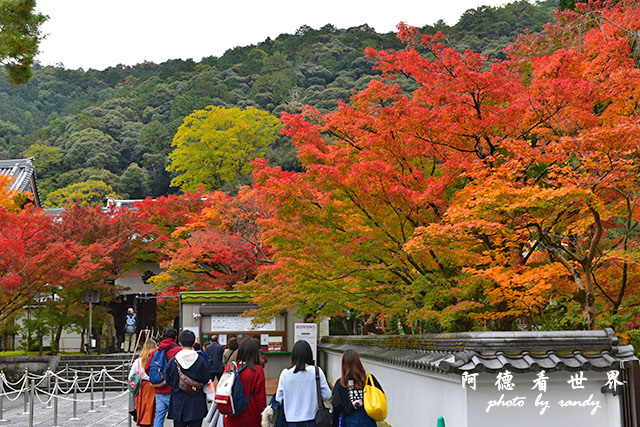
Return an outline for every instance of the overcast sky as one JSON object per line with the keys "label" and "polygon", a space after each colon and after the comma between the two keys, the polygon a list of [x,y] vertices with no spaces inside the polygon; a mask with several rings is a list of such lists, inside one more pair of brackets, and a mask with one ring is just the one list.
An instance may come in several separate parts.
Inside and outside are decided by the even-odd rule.
{"label": "overcast sky", "polygon": [[37,0],[37,9],[51,18],[41,27],[46,37],[41,44],[38,60],[44,65],[64,64],[67,68],[101,69],[118,64],[131,65],[145,61],[158,62],[178,58],[199,60],[207,56],[220,56],[228,49],[257,43],[269,37],[274,38],[283,33],[294,33],[297,28],[307,25],[317,29],[329,23],[339,28],[345,28],[367,24],[380,32],[395,31],[395,26],[402,21],[418,27],[442,19],[449,24],[454,24],[465,10],[483,5],[498,6],[509,2],[505,0],[319,0],[313,1],[295,0]]}

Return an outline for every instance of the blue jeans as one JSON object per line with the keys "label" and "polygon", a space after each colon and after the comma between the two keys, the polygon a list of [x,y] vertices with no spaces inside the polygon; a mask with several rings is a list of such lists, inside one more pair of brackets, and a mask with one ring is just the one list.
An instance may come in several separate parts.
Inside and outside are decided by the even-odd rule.
{"label": "blue jeans", "polygon": [[287,427],[316,427],[316,424],[314,420],[309,420],[311,421],[293,422],[288,422],[286,423]]}
{"label": "blue jeans", "polygon": [[170,393],[164,394],[160,393],[156,393],[155,396],[156,410],[154,423],[154,427],[164,427],[164,421],[169,409],[170,399]]}
{"label": "blue jeans", "polygon": [[343,426],[346,427],[376,427],[376,422],[371,418],[367,414],[364,408],[360,407],[356,412],[348,416],[345,416]]}

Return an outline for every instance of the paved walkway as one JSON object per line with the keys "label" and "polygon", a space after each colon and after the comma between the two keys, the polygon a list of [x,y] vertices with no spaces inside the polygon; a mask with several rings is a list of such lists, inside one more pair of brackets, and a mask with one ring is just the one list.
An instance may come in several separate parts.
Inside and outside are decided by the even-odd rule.
{"label": "paved walkway", "polygon": [[[73,401],[59,399],[58,408],[58,427],[129,427],[128,404],[129,395],[127,391],[123,394],[119,392],[107,392],[105,401],[107,408],[100,407],[102,396],[100,392],[94,395],[95,400],[94,408],[95,412],[90,412],[89,393],[78,394],[77,414],[78,420],[71,420],[73,413]],[[4,421],[0,422],[0,426],[23,427],[29,427],[30,414],[23,414],[25,400],[21,397],[12,403],[4,399]],[[33,426],[44,427],[54,427],[54,411],[53,406],[49,408],[36,398],[34,406]],[[173,423],[170,419],[165,422],[165,427],[173,427]],[[131,426],[136,426],[133,421]],[[42,400],[46,398],[41,395]]]}

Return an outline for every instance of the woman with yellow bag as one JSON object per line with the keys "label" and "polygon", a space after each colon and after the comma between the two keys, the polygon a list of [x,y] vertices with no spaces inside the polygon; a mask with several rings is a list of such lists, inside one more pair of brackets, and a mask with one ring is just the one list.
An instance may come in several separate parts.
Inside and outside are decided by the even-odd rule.
{"label": "woman with yellow bag", "polygon": [[343,354],[342,361],[341,378],[337,380],[333,390],[332,402],[333,408],[334,427],[376,427],[376,421],[385,420],[387,412],[386,397],[377,379],[371,374],[366,373],[357,352],[353,350],[348,350]]}

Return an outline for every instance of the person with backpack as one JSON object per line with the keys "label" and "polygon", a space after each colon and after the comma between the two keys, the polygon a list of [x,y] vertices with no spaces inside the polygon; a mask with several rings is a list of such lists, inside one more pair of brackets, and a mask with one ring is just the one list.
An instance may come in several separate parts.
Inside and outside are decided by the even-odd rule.
{"label": "person with backpack", "polygon": [[[341,377],[337,380],[333,389],[332,403],[333,407],[333,423],[335,426],[352,427],[376,427],[376,422],[366,413],[364,405],[364,390],[367,380],[367,374],[356,351],[349,349],[343,354],[341,366]],[[378,381],[371,375],[374,385],[381,391],[383,391]],[[342,424],[339,423],[342,417]]]}
{"label": "person with backpack", "polygon": [[318,404],[316,378],[316,369],[317,369],[319,388],[321,392],[321,398],[323,402],[331,398],[331,392],[324,373],[320,368],[315,366],[311,345],[306,341],[300,340],[295,343],[292,352],[292,367],[284,369],[280,375],[275,398],[284,407],[285,417],[287,421],[287,426],[302,427],[316,427],[315,416],[318,410]]}
{"label": "person with backpack", "polygon": [[129,308],[125,320],[124,332],[125,336],[124,347],[124,351],[127,353],[134,351],[131,345],[135,346],[136,335],[137,329],[137,318],[136,314],[133,309],[134,308]]}
{"label": "person with backpack", "polygon": [[209,382],[209,367],[207,362],[194,350],[195,336],[191,330],[183,330],[180,334],[178,340],[182,348],[167,364],[166,373],[166,382],[171,387],[170,402],[168,414],[168,418],[173,420],[174,427],[201,427],[203,419],[207,416],[208,410],[204,386]]}
{"label": "person with backpack", "polygon": [[175,328],[166,328],[163,332],[163,337],[159,344],[158,348],[153,354],[145,366],[145,370],[149,376],[150,383],[155,387],[155,395],[156,413],[154,423],[154,427],[163,427],[165,418],[169,409],[171,388],[165,381],[165,371],[168,361],[177,354],[180,350],[176,342],[177,332]]}
{"label": "person with backpack", "polygon": [[[240,343],[237,353],[237,362],[231,362],[227,367],[219,384],[219,388],[225,381],[226,372],[235,370],[237,374],[233,383],[233,388],[237,389],[241,384],[244,398],[243,405],[246,404],[246,407],[232,415],[227,407],[219,403],[218,388],[216,391],[216,397],[215,401],[218,405],[218,410],[224,414],[224,427],[261,427],[261,414],[266,406],[266,395],[264,369],[259,365],[259,347],[255,340],[251,339],[245,339]],[[240,384],[236,385],[238,379]]]}
{"label": "person with backpack", "polygon": [[223,346],[218,343],[218,337],[219,336],[215,335],[211,338],[211,342],[205,347],[205,351],[207,354],[211,362],[210,371],[211,379],[212,381],[219,380],[221,377],[225,367],[222,361],[224,350]]}
{"label": "person with backpack", "polygon": [[145,365],[157,348],[157,343],[151,339],[144,343],[141,352],[140,357],[133,362],[129,375],[129,383],[133,385],[138,384],[137,389],[131,390],[135,397],[135,407],[137,415],[136,420],[136,426],[152,427],[154,423],[155,413],[155,394],[154,389],[149,381],[149,377],[145,370]]}

